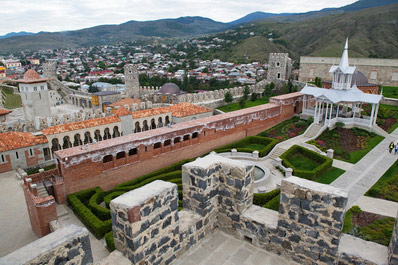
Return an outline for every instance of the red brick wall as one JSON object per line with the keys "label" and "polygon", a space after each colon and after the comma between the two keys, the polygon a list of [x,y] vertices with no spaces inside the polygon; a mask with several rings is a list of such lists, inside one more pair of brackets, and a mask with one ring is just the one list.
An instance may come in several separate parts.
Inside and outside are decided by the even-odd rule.
{"label": "red brick wall", "polygon": [[[119,184],[146,174],[187,158],[191,158],[199,156],[211,151],[218,147],[228,144],[241,139],[245,137],[255,135],[267,129],[272,127],[285,120],[292,118],[294,114],[294,103],[299,102],[299,107],[301,108],[300,96],[296,96],[290,99],[288,105],[286,99],[280,100],[281,107],[274,105],[266,110],[273,114],[281,109],[280,115],[266,119],[259,119],[255,114],[249,117],[256,117],[242,124],[242,116],[238,116],[228,115],[227,119],[220,114],[220,120],[213,121],[214,128],[195,126],[181,130],[177,134],[174,130],[169,136],[162,135],[163,139],[174,139],[175,135],[179,135],[192,134],[194,132],[200,131],[198,138],[187,141],[183,141],[171,147],[161,148],[153,150],[153,144],[146,146],[138,144],[138,154],[128,158],[126,162],[116,162],[116,153],[126,148],[122,145],[112,145],[107,149],[93,152],[92,155],[84,154],[80,155],[79,159],[79,163],[70,163],[70,159],[63,160],[59,158],[61,171],[65,182],[65,188],[66,194],[68,194],[93,187],[99,186],[105,190],[113,189],[115,185]],[[109,154],[113,154],[113,161],[105,164],[101,161],[96,162],[92,160],[93,155]],[[128,153],[129,150],[124,150]]]}
{"label": "red brick wall", "polygon": [[50,196],[43,198],[35,196],[32,193],[26,185],[22,183],[22,187],[24,191],[25,199],[28,211],[30,221],[32,229],[37,236],[42,237],[50,233],[49,222],[54,221],[52,220],[57,220],[57,215],[55,202],[54,197]]}
{"label": "red brick wall", "polygon": [[24,151],[26,159],[26,163],[28,167],[32,167],[38,165],[40,160],[42,160],[43,154],[42,156],[42,152],[39,147],[32,147],[33,151],[33,156],[30,157],[29,150],[29,149]]}
{"label": "red brick wall", "polygon": [[[1,163],[0,166],[0,173],[5,172],[11,171],[12,170],[12,166],[11,162],[10,155],[4,155],[7,162],[5,163]],[[0,158],[1,160],[1,156]]]}

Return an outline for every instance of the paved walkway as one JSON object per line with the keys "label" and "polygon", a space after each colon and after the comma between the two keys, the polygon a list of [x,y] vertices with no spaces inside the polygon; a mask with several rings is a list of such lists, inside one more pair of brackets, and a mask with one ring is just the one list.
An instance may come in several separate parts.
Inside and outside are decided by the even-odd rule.
{"label": "paved walkway", "polygon": [[397,217],[398,207],[398,203],[390,201],[366,196],[361,196],[355,203],[355,205],[357,205],[364,211],[373,213],[381,215],[395,218]]}
{"label": "paved walkway", "polygon": [[0,257],[4,256],[34,241],[39,238],[33,232],[31,227],[24,196],[22,188],[20,185],[21,181],[16,178],[15,171],[0,173],[0,253]]}
{"label": "paved walkway", "polygon": [[347,206],[347,210],[349,208],[372,187],[387,170],[391,167],[398,157],[388,152],[388,147],[392,140],[395,144],[398,139],[398,129],[393,132],[374,148],[369,153],[331,184],[332,186],[340,188],[347,191],[349,194],[349,198]]}
{"label": "paved walkway", "polygon": [[333,159],[333,163],[332,166],[338,168],[342,169],[346,171],[350,170],[354,165],[354,164],[340,160],[336,159]]}
{"label": "paved walkway", "polygon": [[172,263],[174,265],[261,265],[292,265],[297,263],[285,259],[275,254],[272,254],[247,242],[237,239],[230,235],[218,230],[217,229],[214,233],[206,237],[200,244],[195,246],[182,256]]}

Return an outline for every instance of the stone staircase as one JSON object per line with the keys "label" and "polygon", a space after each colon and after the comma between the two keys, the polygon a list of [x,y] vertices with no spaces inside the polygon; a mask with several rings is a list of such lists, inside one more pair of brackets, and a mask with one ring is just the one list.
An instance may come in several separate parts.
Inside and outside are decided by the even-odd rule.
{"label": "stone staircase", "polygon": [[43,184],[44,183],[38,183],[37,186],[37,190],[38,194],[40,197],[44,197],[49,196],[49,195]]}
{"label": "stone staircase", "polygon": [[286,149],[285,149],[279,146],[276,146],[269,155],[268,158],[273,159],[279,157],[285,152],[288,150]]}
{"label": "stone staircase", "polygon": [[321,130],[323,127],[323,125],[314,123],[312,123],[308,129],[306,131],[303,136],[307,138],[312,138],[316,136]]}

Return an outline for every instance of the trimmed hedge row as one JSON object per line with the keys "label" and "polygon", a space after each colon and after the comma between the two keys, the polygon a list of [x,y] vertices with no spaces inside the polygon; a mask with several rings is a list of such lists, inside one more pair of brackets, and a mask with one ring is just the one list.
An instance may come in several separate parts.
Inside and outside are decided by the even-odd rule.
{"label": "trimmed hedge row", "polygon": [[123,186],[115,187],[114,191],[129,191],[143,186],[156,180],[160,180],[169,181],[177,179],[181,179],[182,172],[181,169],[174,171],[149,177],[150,178],[145,178],[143,179],[139,182],[133,185],[127,186]]}
{"label": "trimmed hedge row", "polygon": [[105,234],[105,239],[107,247],[111,250],[111,252],[115,250],[115,248],[113,236],[113,231],[111,231]]}
{"label": "trimmed hedge row", "polygon": [[72,194],[67,196],[69,204],[70,204],[74,212],[81,218],[83,223],[92,231],[95,236],[99,238],[104,236],[107,232],[111,231],[112,224],[110,219],[104,221],[98,218],[83,202],[87,202],[92,196],[98,192],[103,192],[101,188],[98,187]]}
{"label": "trimmed hedge row", "polygon": [[237,149],[238,152],[248,152],[250,153],[256,150],[250,148],[246,148],[244,147],[250,144],[260,144],[264,145],[264,149],[258,150],[259,152],[259,156],[262,157],[266,156],[271,150],[279,141],[275,139],[271,138],[264,137],[258,136],[250,136],[243,139],[228,145],[215,149],[214,151],[218,153],[226,152],[230,152],[232,148]]}
{"label": "trimmed hedge row", "polygon": [[96,192],[90,199],[88,205],[89,209],[92,210],[93,213],[102,220],[104,221],[109,219],[111,218],[110,211],[110,210],[99,205],[103,200],[104,202],[104,192]]}
{"label": "trimmed hedge row", "polygon": [[152,178],[159,175],[171,172],[178,170],[181,170],[182,165],[183,165],[194,160],[195,159],[186,159],[179,162],[173,164],[169,166],[156,171],[150,173],[135,179],[115,186],[115,190],[122,190],[123,187],[129,186],[133,186],[147,179]]}
{"label": "trimmed hedge row", "polygon": [[253,198],[253,204],[256,205],[264,207],[270,201],[276,197],[279,197],[280,193],[280,189],[275,189],[266,193],[254,193]]}
{"label": "trimmed hedge row", "polygon": [[[283,160],[282,161],[283,165],[288,168],[292,168],[295,176],[303,178],[310,180],[313,180],[321,175],[331,168],[333,160],[330,158],[321,155],[316,152],[307,149],[297,145],[295,145],[279,157]],[[293,166],[289,161],[292,155],[297,154],[295,153],[299,153],[316,162],[321,164],[313,170],[300,170]]]}

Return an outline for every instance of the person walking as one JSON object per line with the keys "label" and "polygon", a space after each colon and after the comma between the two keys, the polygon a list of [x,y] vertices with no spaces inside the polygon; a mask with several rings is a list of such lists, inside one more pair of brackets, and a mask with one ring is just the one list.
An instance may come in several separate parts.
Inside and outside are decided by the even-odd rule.
{"label": "person walking", "polygon": [[395,146],[393,142],[391,142],[389,146],[389,151],[391,155],[393,149],[394,149]]}

